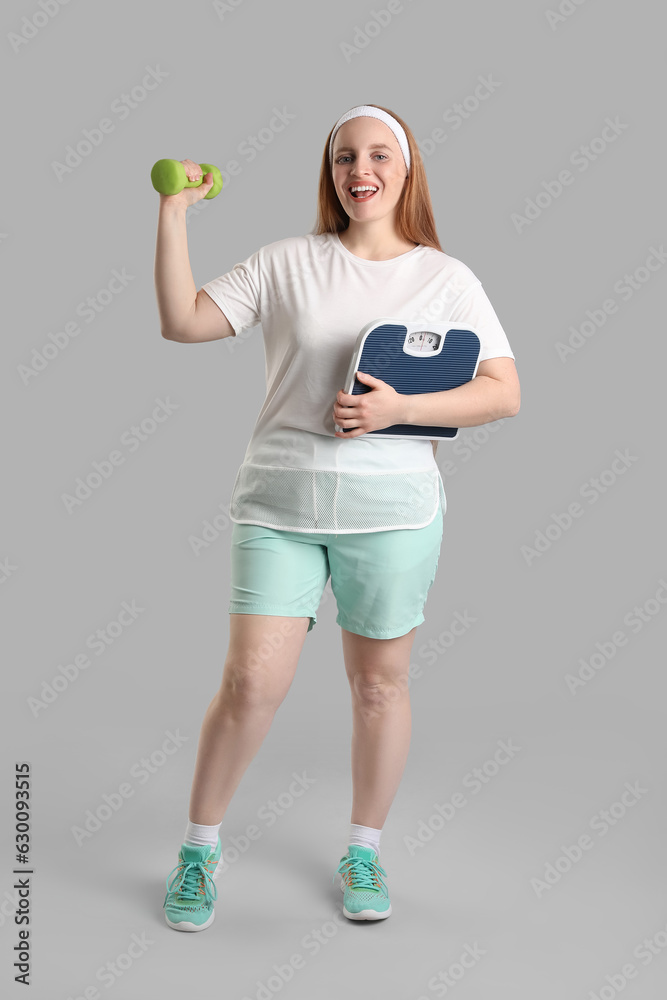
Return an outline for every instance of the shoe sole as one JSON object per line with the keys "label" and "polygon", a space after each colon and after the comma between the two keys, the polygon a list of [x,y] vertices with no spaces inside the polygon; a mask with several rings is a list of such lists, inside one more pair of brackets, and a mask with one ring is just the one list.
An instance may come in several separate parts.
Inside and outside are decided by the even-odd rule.
{"label": "shoe sole", "polygon": [[383,919],[391,915],[392,910],[391,906],[385,911],[380,912],[372,910],[364,910],[357,913],[352,913],[343,906],[343,912],[346,917],[353,920],[376,920]]}
{"label": "shoe sole", "polygon": [[169,927],[177,930],[189,932],[195,932],[203,930],[209,927],[213,923],[215,916],[215,911],[213,911],[207,921],[200,925],[196,925],[189,921],[173,922],[165,915],[165,920]]}

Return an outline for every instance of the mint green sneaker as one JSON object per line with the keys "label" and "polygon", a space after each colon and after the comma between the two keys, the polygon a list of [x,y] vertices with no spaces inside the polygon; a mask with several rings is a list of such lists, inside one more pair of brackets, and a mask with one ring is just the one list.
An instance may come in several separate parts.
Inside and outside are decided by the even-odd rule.
{"label": "mint green sneaker", "polygon": [[212,877],[216,870],[221,856],[221,842],[219,836],[214,850],[208,845],[199,846],[183,843],[179,852],[179,862],[166,879],[167,891],[163,905],[167,924],[177,930],[193,932],[200,931],[210,926],[215,918],[214,903],[217,898],[217,888]]}
{"label": "mint green sneaker", "polygon": [[343,912],[346,917],[356,920],[370,920],[383,919],[389,916],[392,910],[387,887],[379,875],[386,875],[386,871],[380,866],[377,853],[371,848],[358,845],[349,845],[347,855],[342,858],[336,871],[341,874],[341,888],[344,892]]}

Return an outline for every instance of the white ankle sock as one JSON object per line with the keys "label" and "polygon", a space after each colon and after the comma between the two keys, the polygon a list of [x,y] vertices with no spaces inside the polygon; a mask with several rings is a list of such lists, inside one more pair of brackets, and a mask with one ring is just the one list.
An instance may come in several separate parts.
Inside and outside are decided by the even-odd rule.
{"label": "white ankle sock", "polygon": [[350,829],[350,834],[348,840],[348,844],[352,844],[369,847],[373,848],[379,857],[379,845],[382,829],[372,828],[356,824],[351,824]]}
{"label": "white ankle sock", "polygon": [[186,843],[199,846],[208,845],[215,847],[217,844],[218,833],[221,823],[216,825],[205,825],[195,824],[188,820],[184,841]]}

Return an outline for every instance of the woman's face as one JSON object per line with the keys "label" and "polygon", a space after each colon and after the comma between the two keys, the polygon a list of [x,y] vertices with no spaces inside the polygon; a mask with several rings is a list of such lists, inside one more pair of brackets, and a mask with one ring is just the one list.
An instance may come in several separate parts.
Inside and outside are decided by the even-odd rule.
{"label": "woman's face", "polygon": [[[380,219],[393,212],[400,198],[407,173],[406,165],[398,142],[393,132],[384,122],[370,117],[360,116],[345,123],[335,135],[332,162],[332,176],[336,191],[342,206],[350,218],[361,222]],[[372,196],[358,199],[350,193],[350,188],[357,185],[369,185],[378,189]]]}

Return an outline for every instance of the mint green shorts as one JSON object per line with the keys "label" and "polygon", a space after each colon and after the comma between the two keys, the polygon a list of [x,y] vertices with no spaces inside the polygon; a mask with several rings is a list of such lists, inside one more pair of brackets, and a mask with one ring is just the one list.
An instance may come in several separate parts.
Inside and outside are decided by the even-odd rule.
{"label": "mint green shorts", "polygon": [[374,638],[393,638],[403,635],[425,620],[423,609],[437,570],[443,532],[443,510],[441,505],[433,521],[423,528],[342,534],[298,532],[234,522],[231,537],[231,596],[228,612],[310,618],[308,633],[317,622],[317,613],[329,575],[338,610],[336,623],[350,632]]}

